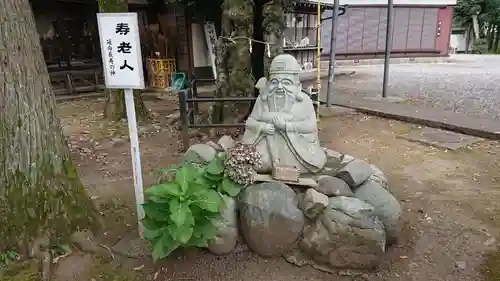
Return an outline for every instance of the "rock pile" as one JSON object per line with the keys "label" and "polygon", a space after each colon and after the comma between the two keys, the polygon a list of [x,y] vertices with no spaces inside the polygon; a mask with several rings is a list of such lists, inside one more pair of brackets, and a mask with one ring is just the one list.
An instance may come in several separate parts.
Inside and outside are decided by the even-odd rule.
{"label": "rock pile", "polygon": [[[280,182],[260,182],[246,187],[235,200],[229,201],[222,213],[223,220],[217,225],[218,229],[217,237],[211,243],[209,250],[218,255],[230,253],[236,246],[238,241],[244,240],[249,249],[264,257],[273,257],[282,256],[289,262],[299,266],[310,265],[320,270],[331,271],[342,269],[371,269],[379,264],[388,245],[395,242],[400,232],[401,207],[396,198],[389,192],[387,179],[380,169],[362,160],[327,149],[325,149],[327,160],[325,167],[317,174],[313,176],[318,185],[314,187],[297,186]],[[193,145],[185,154],[184,161],[207,162],[214,158],[217,151],[229,149],[235,143],[226,136],[217,144],[213,143]]]}

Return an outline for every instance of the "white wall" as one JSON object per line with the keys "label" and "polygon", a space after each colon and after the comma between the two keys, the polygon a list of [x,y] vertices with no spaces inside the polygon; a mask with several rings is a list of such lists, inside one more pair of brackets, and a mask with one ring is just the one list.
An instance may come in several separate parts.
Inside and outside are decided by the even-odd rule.
{"label": "white wall", "polygon": [[[450,46],[459,52],[464,52],[466,48],[466,38],[465,34],[452,34],[450,38]],[[471,40],[470,44],[469,42],[469,50],[472,50],[472,41],[474,40]]]}
{"label": "white wall", "polygon": [[[394,5],[456,5],[457,0],[393,0]],[[363,6],[370,5],[385,5],[389,2],[386,0],[339,0],[340,5],[365,5]],[[333,4],[334,0],[320,0],[321,3],[328,4]],[[318,2],[318,0],[308,0],[311,2]]]}
{"label": "white wall", "polygon": [[203,27],[202,25],[197,23],[193,23],[191,29],[192,27],[192,34],[194,65],[196,67],[202,67],[211,66],[210,58]]}

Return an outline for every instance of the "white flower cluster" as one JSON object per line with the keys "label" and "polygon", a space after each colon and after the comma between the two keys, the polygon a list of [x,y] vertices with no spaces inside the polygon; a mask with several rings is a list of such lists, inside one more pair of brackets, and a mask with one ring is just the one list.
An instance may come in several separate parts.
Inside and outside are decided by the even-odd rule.
{"label": "white flower cluster", "polygon": [[256,151],[255,146],[239,143],[237,143],[234,147],[228,150],[227,153],[225,163],[225,173],[235,182],[246,186],[254,183],[255,177],[257,173],[256,170],[262,166],[261,155]]}

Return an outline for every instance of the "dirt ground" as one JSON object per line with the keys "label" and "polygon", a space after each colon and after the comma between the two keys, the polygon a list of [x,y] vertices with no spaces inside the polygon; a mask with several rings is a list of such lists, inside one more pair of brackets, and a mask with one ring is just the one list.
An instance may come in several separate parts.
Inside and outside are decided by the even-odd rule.
{"label": "dirt ground", "polygon": [[[340,271],[336,274],[327,274],[308,267],[299,268],[289,264],[283,259],[262,259],[244,249],[228,256],[217,257],[200,250],[182,250],[159,265],[153,266],[149,258],[116,258],[111,262],[101,259],[94,259],[92,277],[96,280],[214,280],[222,281],[247,280],[277,281],[320,280],[338,281],[357,280],[388,281],[403,280],[407,281],[487,280],[483,277],[485,260],[496,247],[500,226],[499,216],[500,204],[500,142],[486,141],[459,151],[447,151],[409,142],[396,137],[409,132],[415,125],[358,114],[354,115],[322,119],[320,123],[320,137],[324,146],[368,161],[380,167],[388,176],[390,189],[401,202],[404,210],[404,228],[399,243],[391,248],[377,272],[360,272]],[[65,132],[70,137],[81,178],[95,200],[99,202],[106,224],[101,243],[112,246],[127,233],[134,233],[136,227],[133,185],[129,143],[126,139],[127,131],[125,123],[110,125],[102,121],[103,101],[95,99],[60,103],[59,110]],[[179,158],[178,129],[166,123],[177,106],[170,100],[151,100],[146,103],[156,117],[153,124],[140,126],[140,146],[146,187],[156,180],[151,174],[155,169],[177,163]],[[68,263],[82,263],[77,259],[68,258],[61,267],[69,267]]]}

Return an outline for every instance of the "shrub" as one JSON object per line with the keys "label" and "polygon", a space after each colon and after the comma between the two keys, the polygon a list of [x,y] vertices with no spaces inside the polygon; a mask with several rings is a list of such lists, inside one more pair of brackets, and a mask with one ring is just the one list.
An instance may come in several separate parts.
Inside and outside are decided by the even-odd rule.
{"label": "shrub", "polygon": [[180,247],[207,247],[209,241],[216,235],[216,229],[214,225],[221,217],[220,211],[224,203],[223,196],[237,196],[243,187],[232,180],[224,174],[224,153],[219,153],[214,160],[205,165],[186,164],[176,169],[167,170],[168,173],[176,176],[168,177],[166,181],[150,187],[145,192],[147,200],[144,205],[145,217],[143,221],[145,238],[153,244],[152,256],[154,261],[166,257],[176,249]]}

